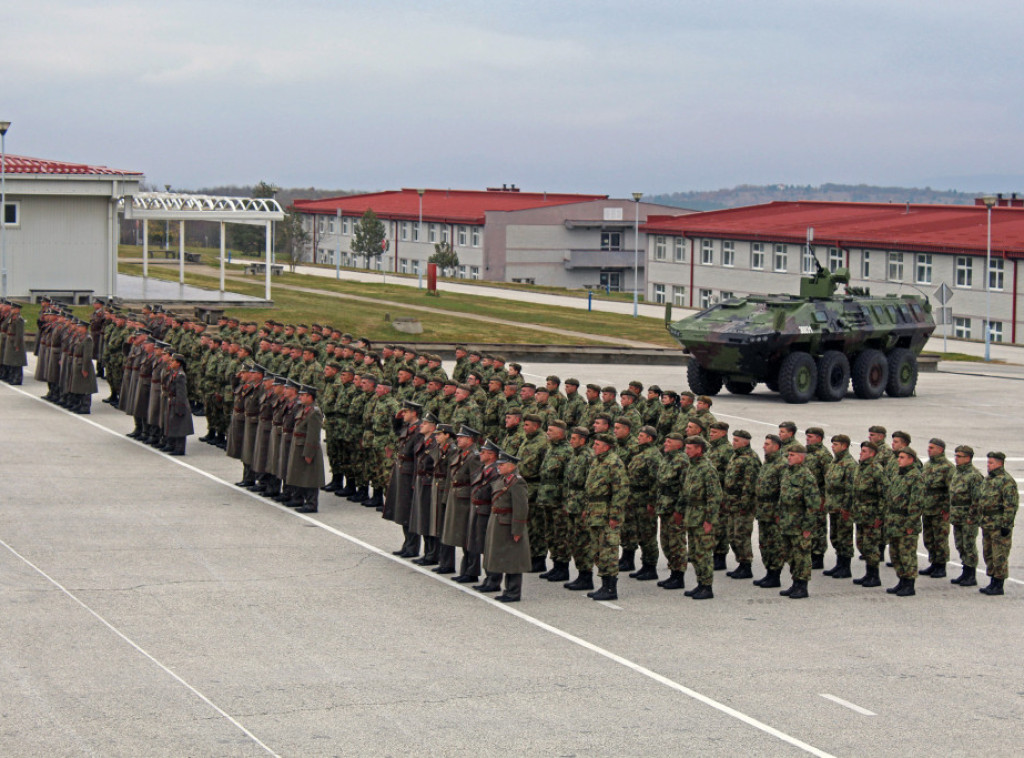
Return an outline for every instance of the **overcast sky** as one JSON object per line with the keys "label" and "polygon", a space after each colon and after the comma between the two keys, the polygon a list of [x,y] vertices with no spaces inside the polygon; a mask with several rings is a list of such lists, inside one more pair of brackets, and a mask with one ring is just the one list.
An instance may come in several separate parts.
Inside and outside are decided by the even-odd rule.
{"label": "overcast sky", "polygon": [[0,117],[14,122],[6,140],[9,153],[101,164],[144,172],[150,182],[184,188],[269,180],[279,185],[372,189],[427,186],[471,189],[509,182],[528,190],[599,192],[619,196],[779,182],[789,184],[862,183],[976,190],[1024,190],[1024,55],[1024,3],[929,0],[690,2],[516,2],[512,0],[245,2],[35,0],[6,5],[0,32]]}

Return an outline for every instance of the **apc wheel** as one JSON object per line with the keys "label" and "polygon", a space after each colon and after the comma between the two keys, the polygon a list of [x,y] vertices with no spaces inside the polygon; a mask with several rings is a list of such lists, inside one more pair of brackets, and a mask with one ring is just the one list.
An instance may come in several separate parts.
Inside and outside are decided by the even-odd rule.
{"label": "apc wheel", "polygon": [[854,362],[852,372],[852,379],[854,392],[857,397],[863,399],[876,399],[881,396],[887,385],[889,373],[889,364],[884,354],[877,350],[869,349],[859,353]]}
{"label": "apc wheel", "polygon": [[910,350],[903,348],[895,348],[888,355],[888,380],[886,386],[886,393],[892,397],[908,397],[914,394],[918,377],[918,365],[916,355]]}
{"label": "apc wheel", "polygon": [[807,403],[814,395],[818,381],[817,367],[813,358],[808,353],[796,352],[789,355],[782,361],[778,377],[779,391],[784,400],[789,403]]}
{"label": "apc wheel", "polygon": [[818,361],[818,377],[816,395],[819,400],[830,402],[841,401],[845,396],[849,385],[851,369],[848,358],[841,351],[829,350],[824,353]]}
{"label": "apc wheel", "polygon": [[752,393],[756,386],[756,383],[740,381],[734,381],[730,380],[725,382],[725,387],[731,394],[740,395],[748,395]]}
{"label": "apc wheel", "polygon": [[765,383],[766,387],[771,391],[776,393],[779,391],[779,387],[777,375],[774,378],[766,380]]}
{"label": "apc wheel", "polygon": [[723,379],[721,375],[716,372],[705,369],[698,364],[695,360],[691,359],[687,368],[687,378],[690,390],[698,395],[707,395],[711,396],[719,393],[723,384]]}

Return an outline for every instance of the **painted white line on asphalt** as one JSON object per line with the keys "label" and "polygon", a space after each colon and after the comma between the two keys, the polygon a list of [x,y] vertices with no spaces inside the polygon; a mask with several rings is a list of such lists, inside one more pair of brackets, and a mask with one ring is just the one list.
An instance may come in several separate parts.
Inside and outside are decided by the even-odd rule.
{"label": "painted white line on asphalt", "polygon": [[[767,422],[760,420],[724,413],[716,412],[715,417],[731,418],[750,423],[758,424],[774,428],[778,428],[778,424],[773,422]],[[819,422],[813,425],[828,429],[829,424]]]}
{"label": "painted white line on asphalt", "polygon": [[138,652],[190,691],[269,754],[273,756],[279,756],[274,751],[228,713],[214,703],[205,695],[139,645],[65,587],[0,538],[0,544],[15,556],[49,582]]}
{"label": "painted white line on asphalt", "polygon": [[[1008,457],[1004,460],[1014,462],[1020,462],[1024,461],[1024,457]],[[1018,479],[1018,481],[1022,481],[1020,480]]]}
{"label": "painted white line on asphalt", "polygon": [[[428,568],[415,565],[369,543],[309,516],[284,507],[183,461],[177,457],[169,457],[153,449],[154,453],[163,455],[169,461],[251,498],[264,505],[268,505],[327,531],[385,559],[422,574],[446,587],[459,591],[545,631],[627,668],[781,741],[819,758],[835,758],[831,754],[777,729],[755,718],[584,639],[474,590],[470,586],[452,582],[445,577],[434,573]],[[227,718],[231,717],[172,672],[143,651],[90,609],[68,593],[73,598],[110,628],[202,698]],[[58,406],[53,407],[117,438],[134,442],[144,448],[149,447],[87,417],[69,412]],[[43,404],[49,404],[40,398],[17,387],[10,388]],[[273,752],[232,719],[231,720],[269,752]]]}
{"label": "painted white line on asphalt", "polygon": [[820,693],[820,696],[852,710],[862,715],[869,716],[874,716],[878,714],[850,702],[830,694]]}
{"label": "painted white line on asphalt", "polygon": [[614,604],[609,601],[597,601],[601,605],[610,608],[614,610],[619,610],[619,611],[623,610],[621,607]]}
{"label": "painted white line on asphalt", "polygon": [[[1024,585],[1024,581],[1010,577],[1005,580],[1013,583],[1020,584]],[[951,565],[961,569],[963,568],[963,565],[959,563],[953,561],[949,561],[946,565]],[[918,552],[917,555],[922,558],[928,559],[928,554],[926,553]]]}

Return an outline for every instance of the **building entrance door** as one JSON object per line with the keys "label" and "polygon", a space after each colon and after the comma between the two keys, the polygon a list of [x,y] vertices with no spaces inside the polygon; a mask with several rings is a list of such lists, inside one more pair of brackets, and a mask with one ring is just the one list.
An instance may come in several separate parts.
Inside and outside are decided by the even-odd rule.
{"label": "building entrance door", "polygon": [[600,271],[600,287],[609,291],[621,292],[621,282],[622,274],[618,271]]}

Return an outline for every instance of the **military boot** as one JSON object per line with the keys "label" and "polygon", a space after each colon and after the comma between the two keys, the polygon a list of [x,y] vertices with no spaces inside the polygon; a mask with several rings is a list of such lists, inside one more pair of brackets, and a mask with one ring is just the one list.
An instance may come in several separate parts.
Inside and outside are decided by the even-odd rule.
{"label": "military boot", "polygon": [[648,581],[658,579],[658,573],[655,565],[642,563],[640,570],[630,573],[629,576],[639,581]]}
{"label": "military boot", "polygon": [[811,566],[812,570],[818,570],[824,568],[824,554],[812,554],[812,564]]}
{"label": "military boot", "polygon": [[569,565],[567,562],[555,561],[554,566],[550,571],[546,572],[546,579],[550,582],[564,582],[570,578]]}
{"label": "military boot", "polygon": [[356,488],[355,492],[346,499],[352,502],[361,502],[368,497],[368,486],[360,484]]}
{"label": "military boot", "polygon": [[322,489],[323,491],[328,492],[333,492],[340,488],[341,484],[342,475],[338,474],[333,474],[331,481],[326,484]]}
{"label": "military boot", "polygon": [[765,577],[759,580],[755,580],[752,584],[764,588],[776,588],[781,586],[780,574],[782,570],[767,570]]}
{"label": "military boot", "polygon": [[957,584],[958,584],[962,587],[975,586],[977,585],[976,575],[976,571],[975,567],[969,567],[965,566]]}
{"label": "military boot", "polygon": [[692,599],[697,600],[711,599],[714,597],[711,585],[700,584],[690,596]]}
{"label": "military boot", "polygon": [[318,513],[318,499],[319,489],[314,487],[302,488],[301,495],[301,506],[296,508],[296,512],[303,513]]}
{"label": "military boot", "polygon": [[721,553],[715,553],[713,557],[714,560],[713,569],[715,571],[725,570],[727,568],[726,557],[727,554]]}
{"label": "military boot", "polygon": [[990,583],[987,587],[978,589],[980,593],[992,596],[1004,594],[1003,586],[1004,580],[992,577]]}
{"label": "military boot", "polygon": [[835,579],[847,579],[852,577],[851,564],[852,556],[837,556],[837,562],[830,576]]}
{"label": "military boot", "polygon": [[896,594],[903,589],[905,585],[907,580],[900,578],[898,584],[885,590],[889,594]]}
{"label": "military boot", "polygon": [[933,563],[925,568],[919,570],[918,574],[922,576],[930,576],[935,568],[935,564]]}
{"label": "military boot", "polygon": [[344,487],[339,487],[333,494],[339,497],[348,497],[354,494],[356,490],[353,479],[349,474],[344,477]]}
{"label": "military boot", "polygon": [[945,578],[947,574],[945,568],[945,564],[933,564],[931,574],[930,572],[929,576],[934,579],[941,578]]}
{"label": "military boot", "polygon": [[632,571],[636,569],[635,562],[636,549],[623,549],[622,554],[620,558],[618,567],[620,572]]}
{"label": "military boot", "polygon": [[736,569],[726,574],[733,579],[748,579],[753,577],[751,566],[750,562],[740,562]]}
{"label": "military boot", "polygon": [[617,600],[617,586],[618,576],[610,576],[608,577],[602,577],[602,588],[592,594],[588,594],[594,601],[606,601]]}
{"label": "military boot", "polygon": [[685,589],[685,572],[681,571],[671,571],[669,578],[663,581],[658,582],[658,586],[667,590]]}
{"label": "military boot", "polygon": [[581,571],[576,580],[564,584],[563,587],[571,591],[594,590],[593,576],[591,571],[585,573]]}
{"label": "military boot", "polygon": [[807,581],[799,580],[794,582],[793,586],[787,596],[791,599],[803,599],[808,597],[807,585]]}
{"label": "military boot", "polygon": [[797,580],[793,580],[791,586],[786,589],[780,591],[778,595],[788,597],[793,593],[796,588],[798,583]]}
{"label": "military boot", "polygon": [[867,567],[866,575],[861,582],[861,586],[870,588],[873,587],[877,587],[881,586],[881,581],[879,575],[879,570],[877,565],[873,567]]}
{"label": "military boot", "polygon": [[546,571],[546,556],[537,556],[532,558],[532,565],[529,573],[540,573]]}
{"label": "military boot", "polygon": [[377,508],[383,506],[383,493],[379,490],[375,490],[373,495],[362,503],[363,506],[369,508]]}
{"label": "military boot", "polygon": [[912,596],[916,594],[915,589],[915,579],[906,579],[902,588],[896,591],[895,595],[898,597]]}

